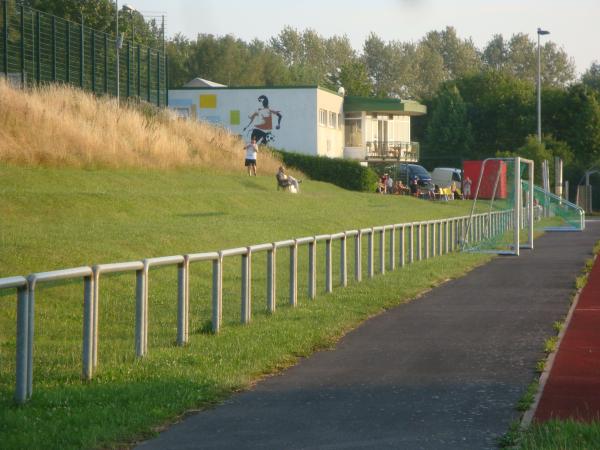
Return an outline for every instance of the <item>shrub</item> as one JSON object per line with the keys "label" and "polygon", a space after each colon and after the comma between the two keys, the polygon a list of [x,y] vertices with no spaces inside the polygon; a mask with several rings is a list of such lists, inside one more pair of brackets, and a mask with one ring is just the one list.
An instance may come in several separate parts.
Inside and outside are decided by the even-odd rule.
{"label": "shrub", "polygon": [[298,169],[314,180],[329,182],[336,185],[349,190],[373,192],[376,188],[377,182],[377,175],[372,169],[362,166],[356,161],[347,160],[339,158],[331,158],[320,156],[313,156],[284,151],[275,151],[281,158],[285,165],[291,167]]}

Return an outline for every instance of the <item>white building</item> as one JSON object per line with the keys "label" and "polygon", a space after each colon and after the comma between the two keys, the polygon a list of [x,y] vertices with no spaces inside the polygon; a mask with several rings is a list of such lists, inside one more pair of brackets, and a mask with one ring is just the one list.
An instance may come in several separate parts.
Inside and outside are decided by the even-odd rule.
{"label": "white building", "polygon": [[234,87],[214,86],[200,87],[192,86],[169,90],[169,107],[175,110],[180,116],[208,122],[225,127],[248,142],[253,136],[261,144],[266,144],[279,149],[313,155],[350,158],[365,161],[389,160],[418,161],[418,145],[410,140],[410,116],[426,114],[426,107],[417,103],[391,99],[376,99],[344,96],[319,86],[277,87]]}

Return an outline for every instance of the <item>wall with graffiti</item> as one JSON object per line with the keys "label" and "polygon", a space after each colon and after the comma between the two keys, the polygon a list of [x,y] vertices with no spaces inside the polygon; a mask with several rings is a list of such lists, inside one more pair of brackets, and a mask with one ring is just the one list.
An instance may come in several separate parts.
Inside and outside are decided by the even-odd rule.
{"label": "wall with graffiti", "polygon": [[[194,88],[175,89],[169,91],[169,107],[175,110],[179,115],[205,121],[228,128],[232,133],[240,135],[248,143],[253,137],[260,144],[296,152],[334,157],[343,157],[343,122],[342,117],[343,97],[316,87],[304,88]],[[321,120],[322,111],[327,111],[328,122],[324,125]],[[330,122],[335,114],[335,124]]]}

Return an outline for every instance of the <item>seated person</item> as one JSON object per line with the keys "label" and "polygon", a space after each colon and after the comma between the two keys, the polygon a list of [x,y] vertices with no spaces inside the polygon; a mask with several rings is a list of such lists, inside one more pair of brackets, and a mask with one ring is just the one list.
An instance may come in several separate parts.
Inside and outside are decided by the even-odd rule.
{"label": "seated person", "polygon": [[277,180],[278,184],[278,187],[282,187],[284,188],[289,187],[293,188],[291,192],[299,193],[299,183],[301,183],[301,180],[298,180],[291,176],[285,173],[285,168],[282,166],[280,166],[276,175]]}
{"label": "seated person", "polygon": [[416,178],[413,178],[410,183],[410,193],[415,196],[418,196],[419,192],[418,186],[418,182]]}
{"label": "seated person", "polygon": [[457,186],[455,181],[453,181],[450,188],[453,200],[454,199],[462,199],[462,196]]}

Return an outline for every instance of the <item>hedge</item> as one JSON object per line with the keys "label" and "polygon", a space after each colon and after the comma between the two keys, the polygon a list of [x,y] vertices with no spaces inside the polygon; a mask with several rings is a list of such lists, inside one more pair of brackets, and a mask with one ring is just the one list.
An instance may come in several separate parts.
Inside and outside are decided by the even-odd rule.
{"label": "hedge", "polygon": [[301,171],[311,178],[315,180],[328,182],[349,190],[373,192],[376,188],[378,179],[377,175],[372,169],[363,166],[357,161],[319,156],[314,156],[284,151],[275,150],[274,153],[280,156],[283,162],[286,166],[295,168]]}

